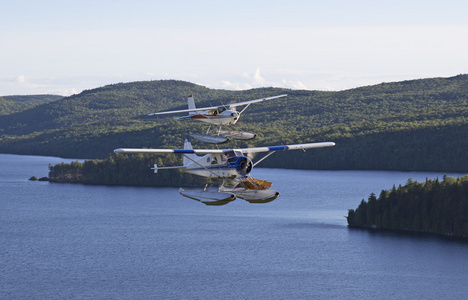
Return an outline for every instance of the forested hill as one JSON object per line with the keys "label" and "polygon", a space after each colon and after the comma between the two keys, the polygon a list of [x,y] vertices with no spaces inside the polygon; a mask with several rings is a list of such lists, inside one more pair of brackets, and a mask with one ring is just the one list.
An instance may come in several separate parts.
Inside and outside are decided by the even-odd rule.
{"label": "forested hill", "polygon": [[[242,91],[217,90],[186,82],[173,80],[122,83],[106,86],[20,111],[7,109],[13,103],[6,101],[0,117],[0,152],[8,153],[48,155],[81,158],[103,158],[118,147],[181,147],[184,139],[190,133],[200,133],[207,129],[205,124],[187,121],[174,121],[173,116],[157,117],[147,117],[148,113],[166,110],[187,108],[187,95],[194,93],[197,106],[218,105],[287,93],[288,97],[251,105],[243,114],[238,124],[243,130],[258,133],[257,139],[247,142],[229,143],[226,147],[271,145],[323,141],[335,141],[336,147],[310,150],[305,153],[298,151],[274,154],[276,159],[265,160],[261,166],[325,169],[367,169],[468,171],[468,161],[465,154],[468,144],[466,137],[468,130],[468,75],[459,75],[454,77],[425,79],[381,84],[337,92],[329,92],[265,88]],[[206,147],[208,145],[194,141],[194,147]]]}
{"label": "forested hill", "polygon": [[44,94],[41,94],[37,95],[21,95],[3,96],[3,99],[4,98],[18,102],[25,103],[36,103],[40,104],[53,102],[63,98],[63,96],[58,95]]}
{"label": "forested hill", "polygon": [[0,96],[0,115],[6,115],[20,112],[34,107],[45,103],[49,103],[63,98],[63,96],[55,95],[27,95],[23,96]]}

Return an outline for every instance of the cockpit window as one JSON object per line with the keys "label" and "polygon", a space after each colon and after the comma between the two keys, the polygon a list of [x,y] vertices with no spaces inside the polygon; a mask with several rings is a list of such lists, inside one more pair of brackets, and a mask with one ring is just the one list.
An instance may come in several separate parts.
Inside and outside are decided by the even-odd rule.
{"label": "cockpit window", "polygon": [[236,156],[236,153],[232,150],[230,150],[223,153],[227,156],[225,157],[229,157],[227,158],[231,157]]}
{"label": "cockpit window", "polygon": [[237,158],[235,157],[230,157],[230,159],[229,157],[227,161],[229,162],[229,163],[237,160]]}

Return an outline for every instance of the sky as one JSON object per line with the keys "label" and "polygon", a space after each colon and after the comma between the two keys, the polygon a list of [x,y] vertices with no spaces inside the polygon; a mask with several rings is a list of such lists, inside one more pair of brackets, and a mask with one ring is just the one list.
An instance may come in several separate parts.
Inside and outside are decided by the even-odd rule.
{"label": "sky", "polygon": [[1,0],[0,8],[0,96],[11,95],[54,94],[67,96],[106,85],[122,82],[174,79],[187,81],[216,89],[241,90],[262,87],[280,87],[294,89],[336,91],[381,83],[433,77],[447,77],[468,73],[468,0],[285,0],[213,1],[87,0]]}

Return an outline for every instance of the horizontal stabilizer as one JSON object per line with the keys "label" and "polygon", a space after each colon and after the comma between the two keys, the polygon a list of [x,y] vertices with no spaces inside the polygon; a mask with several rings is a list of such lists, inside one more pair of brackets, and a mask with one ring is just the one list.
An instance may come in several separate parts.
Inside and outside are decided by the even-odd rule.
{"label": "horizontal stabilizer", "polygon": [[186,166],[172,166],[162,167],[158,167],[157,164],[154,164],[154,167],[150,169],[154,170],[154,173],[157,173],[158,170],[167,169],[177,169],[186,168]]}

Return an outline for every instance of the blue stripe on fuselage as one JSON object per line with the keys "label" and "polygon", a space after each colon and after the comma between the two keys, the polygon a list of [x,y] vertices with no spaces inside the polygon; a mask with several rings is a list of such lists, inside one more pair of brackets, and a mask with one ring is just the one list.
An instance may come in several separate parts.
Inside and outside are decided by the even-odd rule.
{"label": "blue stripe on fuselage", "polygon": [[271,151],[281,150],[285,150],[288,149],[288,146],[271,146],[273,147],[269,147],[267,148]]}
{"label": "blue stripe on fuselage", "polygon": [[195,151],[190,149],[173,149],[174,153],[195,153]]}

